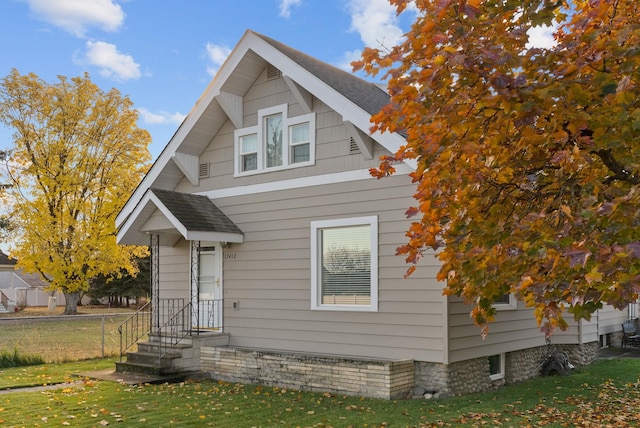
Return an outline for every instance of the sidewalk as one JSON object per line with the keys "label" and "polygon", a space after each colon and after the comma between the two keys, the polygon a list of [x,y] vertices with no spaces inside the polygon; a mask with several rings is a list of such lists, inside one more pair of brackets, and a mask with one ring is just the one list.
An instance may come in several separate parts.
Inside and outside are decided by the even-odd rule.
{"label": "sidewalk", "polygon": [[640,348],[636,348],[628,347],[623,350],[618,347],[609,347],[600,349],[598,353],[598,359],[604,359],[627,358],[640,358]]}

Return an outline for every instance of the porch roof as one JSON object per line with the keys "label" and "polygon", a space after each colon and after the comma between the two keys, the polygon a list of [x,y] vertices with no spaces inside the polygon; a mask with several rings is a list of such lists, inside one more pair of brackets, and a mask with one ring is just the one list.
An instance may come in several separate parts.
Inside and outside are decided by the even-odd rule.
{"label": "porch roof", "polygon": [[160,234],[160,245],[174,245],[181,236],[184,240],[230,242],[243,243],[243,232],[206,196],[152,188],[148,190],[132,214],[118,232],[118,241],[123,244],[142,245],[148,245],[148,234]]}

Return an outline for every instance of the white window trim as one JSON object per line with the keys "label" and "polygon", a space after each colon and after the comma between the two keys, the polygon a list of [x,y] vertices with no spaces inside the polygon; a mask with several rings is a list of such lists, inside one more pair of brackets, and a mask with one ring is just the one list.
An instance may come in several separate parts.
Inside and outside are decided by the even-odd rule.
{"label": "white window trim", "polygon": [[[311,310],[348,311],[378,312],[378,220],[377,216],[367,216],[365,217],[350,218],[316,221],[311,221]],[[330,305],[321,303],[319,282],[321,245],[319,238],[319,231],[323,229],[348,226],[357,226],[360,225],[370,225],[371,238],[371,305],[345,305],[332,304]]]}
{"label": "white window trim", "polygon": [[[286,104],[265,108],[258,111],[258,116],[257,125],[242,128],[234,131],[234,177],[245,176],[295,168],[313,165],[315,164],[315,136],[316,132],[315,113],[310,113],[292,117],[288,117],[288,106]],[[264,131],[264,118],[276,114],[282,114],[282,125],[283,139],[287,139],[283,143],[283,165],[275,167],[266,167]],[[290,153],[291,147],[290,138],[290,126],[309,122],[309,161],[294,163],[290,163]],[[250,134],[257,134],[257,169],[249,171],[242,171],[242,163],[241,154],[240,137]]]}
{"label": "white window trim", "polygon": [[517,308],[517,300],[514,293],[509,293],[509,302],[507,303],[500,303],[502,302],[493,303],[493,307],[498,311],[516,310]]}
{"label": "white window trim", "polygon": [[494,355],[499,355],[500,359],[500,366],[499,373],[494,374],[490,374],[489,378],[493,381],[497,380],[502,379],[505,377],[505,353],[499,353],[501,354],[496,354]]}

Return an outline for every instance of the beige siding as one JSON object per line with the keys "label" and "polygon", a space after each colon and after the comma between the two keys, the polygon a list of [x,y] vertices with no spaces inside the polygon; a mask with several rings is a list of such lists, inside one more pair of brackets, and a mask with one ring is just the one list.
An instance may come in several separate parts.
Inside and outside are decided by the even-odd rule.
{"label": "beige siding", "polygon": [[[231,334],[231,345],[240,346],[380,358],[405,358],[443,362],[445,346],[443,323],[445,318],[441,284],[436,281],[437,261],[431,257],[425,258],[420,269],[408,279],[403,278],[406,268],[403,258],[395,255],[396,248],[405,241],[404,233],[409,224],[403,213],[410,204],[413,187],[405,176],[380,181],[372,179],[348,183],[313,187],[313,193],[305,188],[214,200],[216,204],[238,225],[245,235],[244,244],[233,244],[225,250],[224,265],[225,331]],[[311,310],[310,249],[310,222],[316,220],[377,215],[379,220],[379,312],[322,311]],[[233,310],[232,303],[237,302],[239,309]]]}
{"label": "beige siding", "polygon": [[[454,362],[503,353],[544,345],[546,343],[544,335],[538,326],[532,309],[526,308],[522,302],[518,302],[518,308],[513,310],[502,310],[497,313],[496,321],[490,324],[488,336],[482,339],[480,328],[474,325],[470,317],[471,307],[463,304],[462,300],[458,298],[451,298],[449,302],[449,330],[450,362]],[[556,330],[551,337],[551,344],[583,344],[597,341],[597,314],[590,323],[583,320],[576,322],[571,314],[565,312],[565,318],[569,326],[566,331]]]}
{"label": "beige siding", "polygon": [[471,306],[464,305],[461,298],[449,298],[449,362],[455,362],[512,351],[525,348],[544,345],[545,341],[536,324],[532,311],[528,310],[503,310],[498,312],[495,322],[489,325],[489,333],[486,338],[482,339],[480,327],[474,325],[470,317]]}
{"label": "beige siding", "polygon": [[599,335],[612,333],[622,330],[621,324],[630,317],[628,308],[621,311],[616,309],[610,305],[605,305],[602,309],[598,310],[597,315],[598,333]]}
{"label": "beige siding", "polygon": [[189,299],[190,280],[189,261],[189,254],[190,250],[189,243],[181,240],[176,246],[171,247],[165,246],[161,246],[159,252],[160,256],[159,285],[162,291],[161,298],[182,298]]}

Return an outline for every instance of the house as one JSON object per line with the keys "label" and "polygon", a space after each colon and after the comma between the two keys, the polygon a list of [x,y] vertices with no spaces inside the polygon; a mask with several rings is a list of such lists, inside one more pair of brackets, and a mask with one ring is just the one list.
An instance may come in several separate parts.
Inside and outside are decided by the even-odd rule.
{"label": "house", "polygon": [[[378,181],[370,176],[368,169],[377,166],[381,155],[393,153],[405,142],[400,134],[370,133],[370,117],[390,100],[384,90],[261,34],[247,31],[117,217],[118,241],[122,244],[149,245],[152,252],[151,340],[129,354],[117,371],[134,370],[135,359],[153,349],[160,354],[159,370],[204,370],[219,379],[387,398],[426,392],[451,395],[483,390],[535,376],[550,347],[535,322],[531,311],[508,295],[498,306],[500,311],[485,340],[469,318],[469,309],[460,299],[442,296],[443,285],[435,279],[440,265],[433,255],[423,258],[415,273],[405,279],[405,259],[394,255],[410,223],[403,213],[413,202],[414,186],[407,175],[414,166],[408,163],[397,166],[398,174]],[[628,313],[608,309],[553,336],[551,346],[566,350],[574,365],[588,364],[595,358],[601,336],[616,334]],[[190,350],[176,367],[162,361],[188,346]]]}
{"label": "house", "polygon": [[50,310],[57,306],[65,304],[64,294],[60,291],[52,292],[45,291],[46,283],[41,279],[39,275],[26,273],[21,269],[16,269],[17,260],[11,258],[6,254],[0,250],[0,313],[12,312],[16,307],[20,308],[28,306],[49,306]]}

